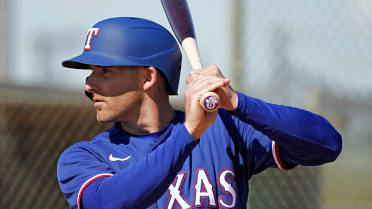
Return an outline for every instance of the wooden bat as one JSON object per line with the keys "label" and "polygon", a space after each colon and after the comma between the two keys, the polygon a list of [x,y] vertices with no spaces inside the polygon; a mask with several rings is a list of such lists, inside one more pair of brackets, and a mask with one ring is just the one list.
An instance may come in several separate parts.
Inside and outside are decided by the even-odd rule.
{"label": "wooden bat", "polygon": [[[191,65],[192,69],[197,69],[202,68],[202,64],[199,53],[198,49],[195,35],[194,28],[191,16],[186,0],[161,0],[162,5],[173,31],[178,41],[181,45]],[[200,102],[201,106],[205,111],[210,112],[216,111],[218,108],[220,100],[219,96],[213,92],[208,92],[201,96]]]}

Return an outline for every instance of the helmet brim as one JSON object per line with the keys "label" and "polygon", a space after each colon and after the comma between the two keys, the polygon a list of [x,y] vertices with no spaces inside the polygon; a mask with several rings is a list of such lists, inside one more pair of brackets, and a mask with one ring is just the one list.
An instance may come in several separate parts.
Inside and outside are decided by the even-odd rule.
{"label": "helmet brim", "polygon": [[94,53],[90,52],[85,52],[80,55],[62,62],[62,66],[67,68],[82,69],[90,69],[90,65],[105,66],[144,66],[144,63],[140,61],[139,60],[137,64],[134,60],[133,57],[127,60],[127,59],[121,57],[119,58],[103,54]]}

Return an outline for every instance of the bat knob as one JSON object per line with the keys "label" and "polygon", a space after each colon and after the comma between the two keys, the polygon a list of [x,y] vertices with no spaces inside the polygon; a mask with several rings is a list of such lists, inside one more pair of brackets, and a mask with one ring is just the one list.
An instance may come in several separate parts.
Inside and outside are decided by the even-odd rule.
{"label": "bat knob", "polygon": [[207,112],[213,112],[217,110],[219,106],[220,98],[216,93],[212,92],[208,92],[203,95],[202,96],[200,100],[200,104],[203,109]]}

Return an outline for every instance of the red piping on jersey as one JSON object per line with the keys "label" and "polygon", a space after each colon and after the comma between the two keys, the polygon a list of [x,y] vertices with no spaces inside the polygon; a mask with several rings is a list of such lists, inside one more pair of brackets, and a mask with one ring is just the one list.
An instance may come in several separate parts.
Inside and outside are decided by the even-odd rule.
{"label": "red piping on jersey", "polygon": [[82,186],[79,191],[77,201],[78,209],[82,209],[81,205],[81,201],[82,195],[83,192],[90,183],[100,178],[105,177],[109,177],[113,176],[113,174],[107,173],[102,173],[104,174],[99,174],[95,176],[94,176],[86,181]]}
{"label": "red piping on jersey", "polygon": [[283,163],[282,162],[280,158],[279,152],[279,148],[277,143],[274,142],[276,141],[272,141],[272,153],[275,161],[278,167],[282,170],[286,170]]}

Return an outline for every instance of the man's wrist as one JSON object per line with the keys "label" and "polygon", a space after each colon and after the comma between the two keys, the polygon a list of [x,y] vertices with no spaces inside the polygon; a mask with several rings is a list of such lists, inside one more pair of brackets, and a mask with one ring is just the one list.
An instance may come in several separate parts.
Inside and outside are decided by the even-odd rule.
{"label": "man's wrist", "polygon": [[231,98],[231,102],[233,110],[231,111],[235,111],[237,109],[239,100],[238,95],[238,94],[235,90]]}
{"label": "man's wrist", "polygon": [[191,125],[185,122],[184,125],[186,129],[194,140],[197,140],[195,141],[199,140],[202,134],[202,132],[198,131],[198,129]]}

